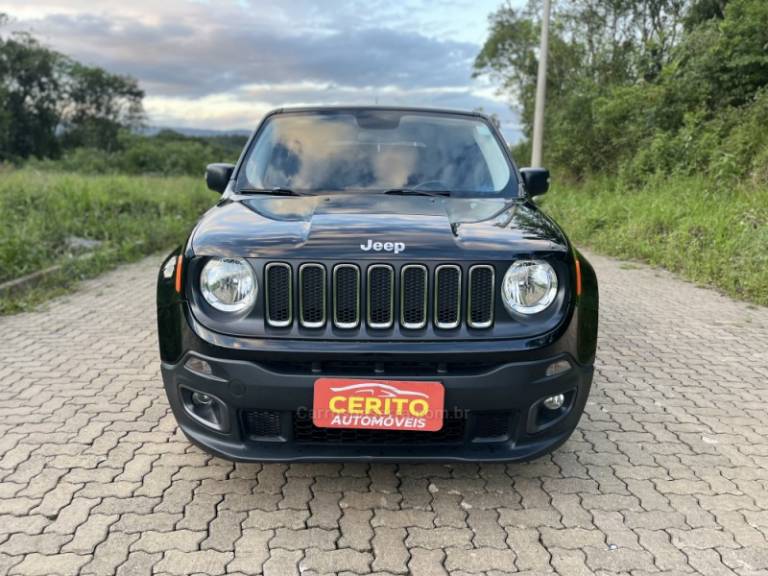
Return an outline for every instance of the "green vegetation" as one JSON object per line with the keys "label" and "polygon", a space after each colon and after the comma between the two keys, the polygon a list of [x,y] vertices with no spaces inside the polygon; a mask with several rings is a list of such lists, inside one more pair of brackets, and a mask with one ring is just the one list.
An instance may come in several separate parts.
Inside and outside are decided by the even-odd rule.
{"label": "green vegetation", "polygon": [[[60,271],[49,277],[34,290],[0,296],[0,314],[20,310],[66,288],[76,280],[93,276],[119,263],[164,250],[183,241],[191,226],[202,213],[216,201],[217,196],[206,189],[201,178],[178,177],[174,178],[123,176],[89,176],[51,172],[46,173],[25,169],[3,171],[0,175],[0,212],[3,216],[3,226],[0,230],[0,283],[56,265],[64,266]],[[86,257],[78,257],[78,238],[99,241],[98,247]]]}
{"label": "green vegetation", "polygon": [[[555,175],[556,185],[545,203],[575,240],[617,256],[641,259],[675,270],[694,280],[713,284],[733,295],[768,304],[767,247],[768,156],[768,2],[760,0],[577,0],[555,3],[545,133],[545,161]],[[531,135],[537,63],[540,2],[530,2],[524,11],[503,7],[491,16],[491,33],[475,63],[476,74],[490,76],[520,104],[525,136]],[[530,155],[528,140],[516,146],[516,155],[524,164]]]}
{"label": "green vegetation", "polygon": [[[752,177],[759,184],[768,184],[768,83],[768,1],[755,0],[578,0],[556,3],[551,53],[545,133],[545,159],[560,175],[576,181],[608,174],[620,174],[629,184],[642,185],[649,174],[705,174],[713,178]],[[475,63],[476,72],[496,79],[520,104],[525,135],[531,134],[537,64],[538,24],[535,18],[540,2],[531,2],[525,11],[504,7],[491,17],[491,33]],[[525,157],[525,142],[518,152]]]}
{"label": "green vegetation", "polygon": [[43,171],[72,172],[87,174],[116,174],[178,176],[185,175],[202,178],[207,164],[213,162],[235,162],[247,140],[245,136],[188,137],[170,130],[164,130],[153,136],[142,136],[123,131],[118,136],[116,148],[111,151],[94,148],[80,147],[68,150],[58,159],[30,160],[25,165]]}
{"label": "green vegetation", "polygon": [[[0,161],[16,161],[30,157],[57,157],[63,149],[83,146],[112,150],[115,146],[120,129],[139,127],[144,117],[142,102],[144,94],[134,78],[111,74],[101,68],[86,66],[44,46],[28,33],[15,33],[7,37],[0,36],[0,153]],[[7,18],[0,12],[0,28]]]}
{"label": "green vegetation", "polygon": [[[768,4],[765,0],[572,0],[555,2],[550,48],[545,158],[555,177],[555,186],[542,205],[560,221],[574,240],[615,256],[648,261],[753,302],[768,303]],[[19,309],[80,277],[90,276],[114,264],[166,248],[181,240],[188,227],[216,198],[204,189],[201,177],[206,162],[235,160],[244,142],[244,137],[189,138],[167,130],[151,137],[141,136],[143,92],[134,79],[83,65],[38,43],[30,34],[0,35],[0,162],[27,167],[0,171],[0,282],[62,263],[65,268],[36,290],[0,300],[0,313]],[[539,0],[531,0],[522,11],[505,5],[490,17],[490,34],[475,62],[476,74],[490,76],[520,109],[525,136],[531,136],[539,35]],[[90,258],[74,258],[79,243],[72,238],[101,242]],[[530,155],[527,139],[514,148],[522,165]]]}
{"label": "green vegetation", "polygon": [[603,253],[621,258],[638,259],[669,269],[695,282],[713,286],[732,296],[768,306],[768,290],[766,286],[766,272],[768,268],[768,188],[758,188],[748,185],[734,187],[726,190],[712,184],[708,177],[693,177],[651,178],[644,186],[628,188],[615,178],[595,178],[582,185],[574,186],[555,185],[551,194],[543,197],[542,204],[545,210],[566,227],[570,237],[576,244],[586,244]]}
{"label": "green vegetation", "polygon": [[[36,282],[0,292],[0,314],[21,310],[68,289],[75,281],[97,274],[117,264],[179,244],[202,212],[216,201],[216,195],[206,190],[202,178],[207,162],[235,161],[247,138],[240,136],[192,138],[167,130],[150,137],[141,135],[144,94],[135,79],[81,64],[42,45],[28,33],[17,33],[0,37],[0,214],[4,226],[0,230],[0,283],[53,268]],[[6,21],[0,13],[0,28]]]}

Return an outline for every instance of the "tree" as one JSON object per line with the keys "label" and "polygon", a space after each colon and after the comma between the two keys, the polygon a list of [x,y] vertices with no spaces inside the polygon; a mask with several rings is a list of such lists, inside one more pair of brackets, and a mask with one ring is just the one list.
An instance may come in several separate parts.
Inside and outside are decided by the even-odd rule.
{"label": "tree", "polygon": [[[545,156],[548,162],[576,179],[595,172],[620,172],[633,181],[641,180],[650,171],[693,171],[709,168],[716,174],[758,172],[768,157],[764,127],[768,110],[768,8],[767,0],[570,0],[556,3],[550,55],[552,67],[548,82]],[[505,5],[491,16],[490,34],[475,62],[475,74],[488,74],[520,105],[526,135],[530,135],[537,54],[538,24],[533,2],[520,11]]]}
{"label": "tree", "polygon": [[725,10],[728,0],[695,0],[684,19],[685,30],[689,31],[695,28],[704,22],[715,19],[720,20],[724,19],[725,15]]}
{"label": "tree", "polygon": [[[532,13],[532,1],[523,11],[506,5],[490,16],[490,34],[474,63],[474,76],[488,75],[500,85],[500,90],[508,95],[511,102],[516,102],[520,110],[524,133],[529,136],[532,129],[535,87],[538,62],[536,54],[539,37],[539,26]],[[549,71],[547,92],[551,102],[556,101],[560,92],[577,73],[582,60],[576,49],[565,40],[561,22],[553,17],[553,28],[550,33]]]}
{"label": "tree", "polygon": [[[615,160],[615,150],[598,130],[596,111],[616,86],[629,86],[657,82],[665,65],[669,63],[682,32],[687,0],[571,0],[555,3],[551,25],[547,87],[548,100],[545,156],[576,174],[596,169]],[[475,75],[489,75],[519,105],[525,136],[531,135],[538,57],[539,26],[538,1],[530,0],[525,8],[518,10],[507,4],[491,15],[489,36],[475,62]],[[581,144],[577,149],[572,145],[573,138]]]}
{"label": "tree", "polygon": [[68,59],[63,64],[65,71],[65,98],[62,103],[61,112],[64,140],[66,147],[87,146],[110,151],[118,146],[118,133],[122,128],[136,129],[140,127],[144,118],[142,103],[144,92],[140,89],[136,80],[130,77],[112,74],[98,67],[90,67]]}
{"label": "tree", "polygon": [[[42,157],[57,157],[62,147],[91,146],[110,151],[119,145],[118,134],[121,129],[136,129],[144,118],[142,103],[144,93],[134,78],[112,74],[98,67],[86,66],[42,45],[28,33],[16,32],[7,37],[0,36],[0,161],[22,159],[32,156]],[[7,23],[7,17],[0,13],[0,28]]]}
{"label": "tree", "polygon": [[[58,119],[57,105],[61,97],[61,79],[59,73],[60,55],[40,45],[36,40],[26,33],[16,33],[7,38],[0,37],[0,127],[0,160],[7,160],[19,157],[25,158],[31,155],[52,156],[58,152],[58,143],[55,136]],[[0,26],[7,21],[5,15],[0,15]]]}

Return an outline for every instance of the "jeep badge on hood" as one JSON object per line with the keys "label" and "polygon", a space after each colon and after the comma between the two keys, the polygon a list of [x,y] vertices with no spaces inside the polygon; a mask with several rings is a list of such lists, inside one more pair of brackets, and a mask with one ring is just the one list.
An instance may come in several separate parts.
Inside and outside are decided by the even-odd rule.
{"label": "jeep badge on hood", "polygon": [[396,255],[405,250],[405,244],[402,242],[374,242],[370,239],[368,239],[366,244],[360,244],[360,249],[367,252],[372,250],[378,252],[382,251],[387,252],[392,252]]}

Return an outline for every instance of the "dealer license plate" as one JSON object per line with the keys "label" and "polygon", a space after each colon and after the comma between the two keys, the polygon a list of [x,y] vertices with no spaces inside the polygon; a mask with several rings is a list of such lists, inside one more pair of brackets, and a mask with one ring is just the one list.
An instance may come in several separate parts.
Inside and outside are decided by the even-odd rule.
{"label": "dealer license plate", "polygon": [[344,428],[417,431],[436,431],[441,429],[443,424],[444,398],[444,388],[441,382],[433,381],[406,381],[392,380],[319,378],[314,382],[313,422],[315,426],[327,428]]}

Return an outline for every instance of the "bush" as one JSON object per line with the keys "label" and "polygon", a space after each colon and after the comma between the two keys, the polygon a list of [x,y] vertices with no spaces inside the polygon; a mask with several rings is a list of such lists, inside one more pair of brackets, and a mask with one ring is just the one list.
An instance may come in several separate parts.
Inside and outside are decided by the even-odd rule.
{"label": "bush", "polygon": [[30,160],[27,165],[38,170],[62,172],[76,172],[86,174],[121,174],[136,175],[189,176],[202,177],[207,164],[214,162],[235,162],[246,141],[245,137],[190,138],[169,131],[165,131],[151,137],[122,133],[119,139],[119,148],[112,152],[94,148],[76,148],[65,151],[60,159]]}
{"label": "bush", "polygon": [[622,258],[637,259],[672,270],[694,281],[712,285],[733,296],[768,306],[768,284],[765,280],[765,272],[768,268],[768,188],[755,188],[748,183],[725,188],[703,176],[675,177],[649,176],[641,187],[628,187],[618,178],[595,178],[580,186],[555,185],[543,201],[544,210],[553,215],[576,243],[584,243],[604,253]]}
{"label": "bush", "polygon": [[[64,264],[67,271],[55,280],[65,284],[76,278],[90,276],[118,263],[163,250],[182,242],[199,216],[218,199],[216,195],[206,189],[201,179],[115,176],[88,176],[50,172],[46,173],[26,169],[4,171],[0,183],[0,212],[4,217],[4,225],[0,230],[0,282],[41,270],[56,264]],[[99,242],[95,255],[84,264],[73,258],[77,251],[72,246],[72,238],[84,239]],[[18,309],[28,296],[22,294],[12,299],[0,300],[0,313]]]}
{"label": "bush", "polygon": [[[641,186],[651,174],[707,174],[722,183],[749,176],[760,182],[764,175],[768,130],[768,2],[764,0],[733,0],[714,2],[663,0],[655,2],[615,2],[599,0],[592,2],[556,2],[551,34],[544,150],[546,164],[571,180],[583,180],[594,175],[620,175],[626,184]],[[536,52],[539,3],[529,0],[525,9],[504,6],[491,16],[490,35],[475,62],[475,71],[500,81],[521,102],[522,122],[529,137],[532,126],[533,97],[536,80]]]}

